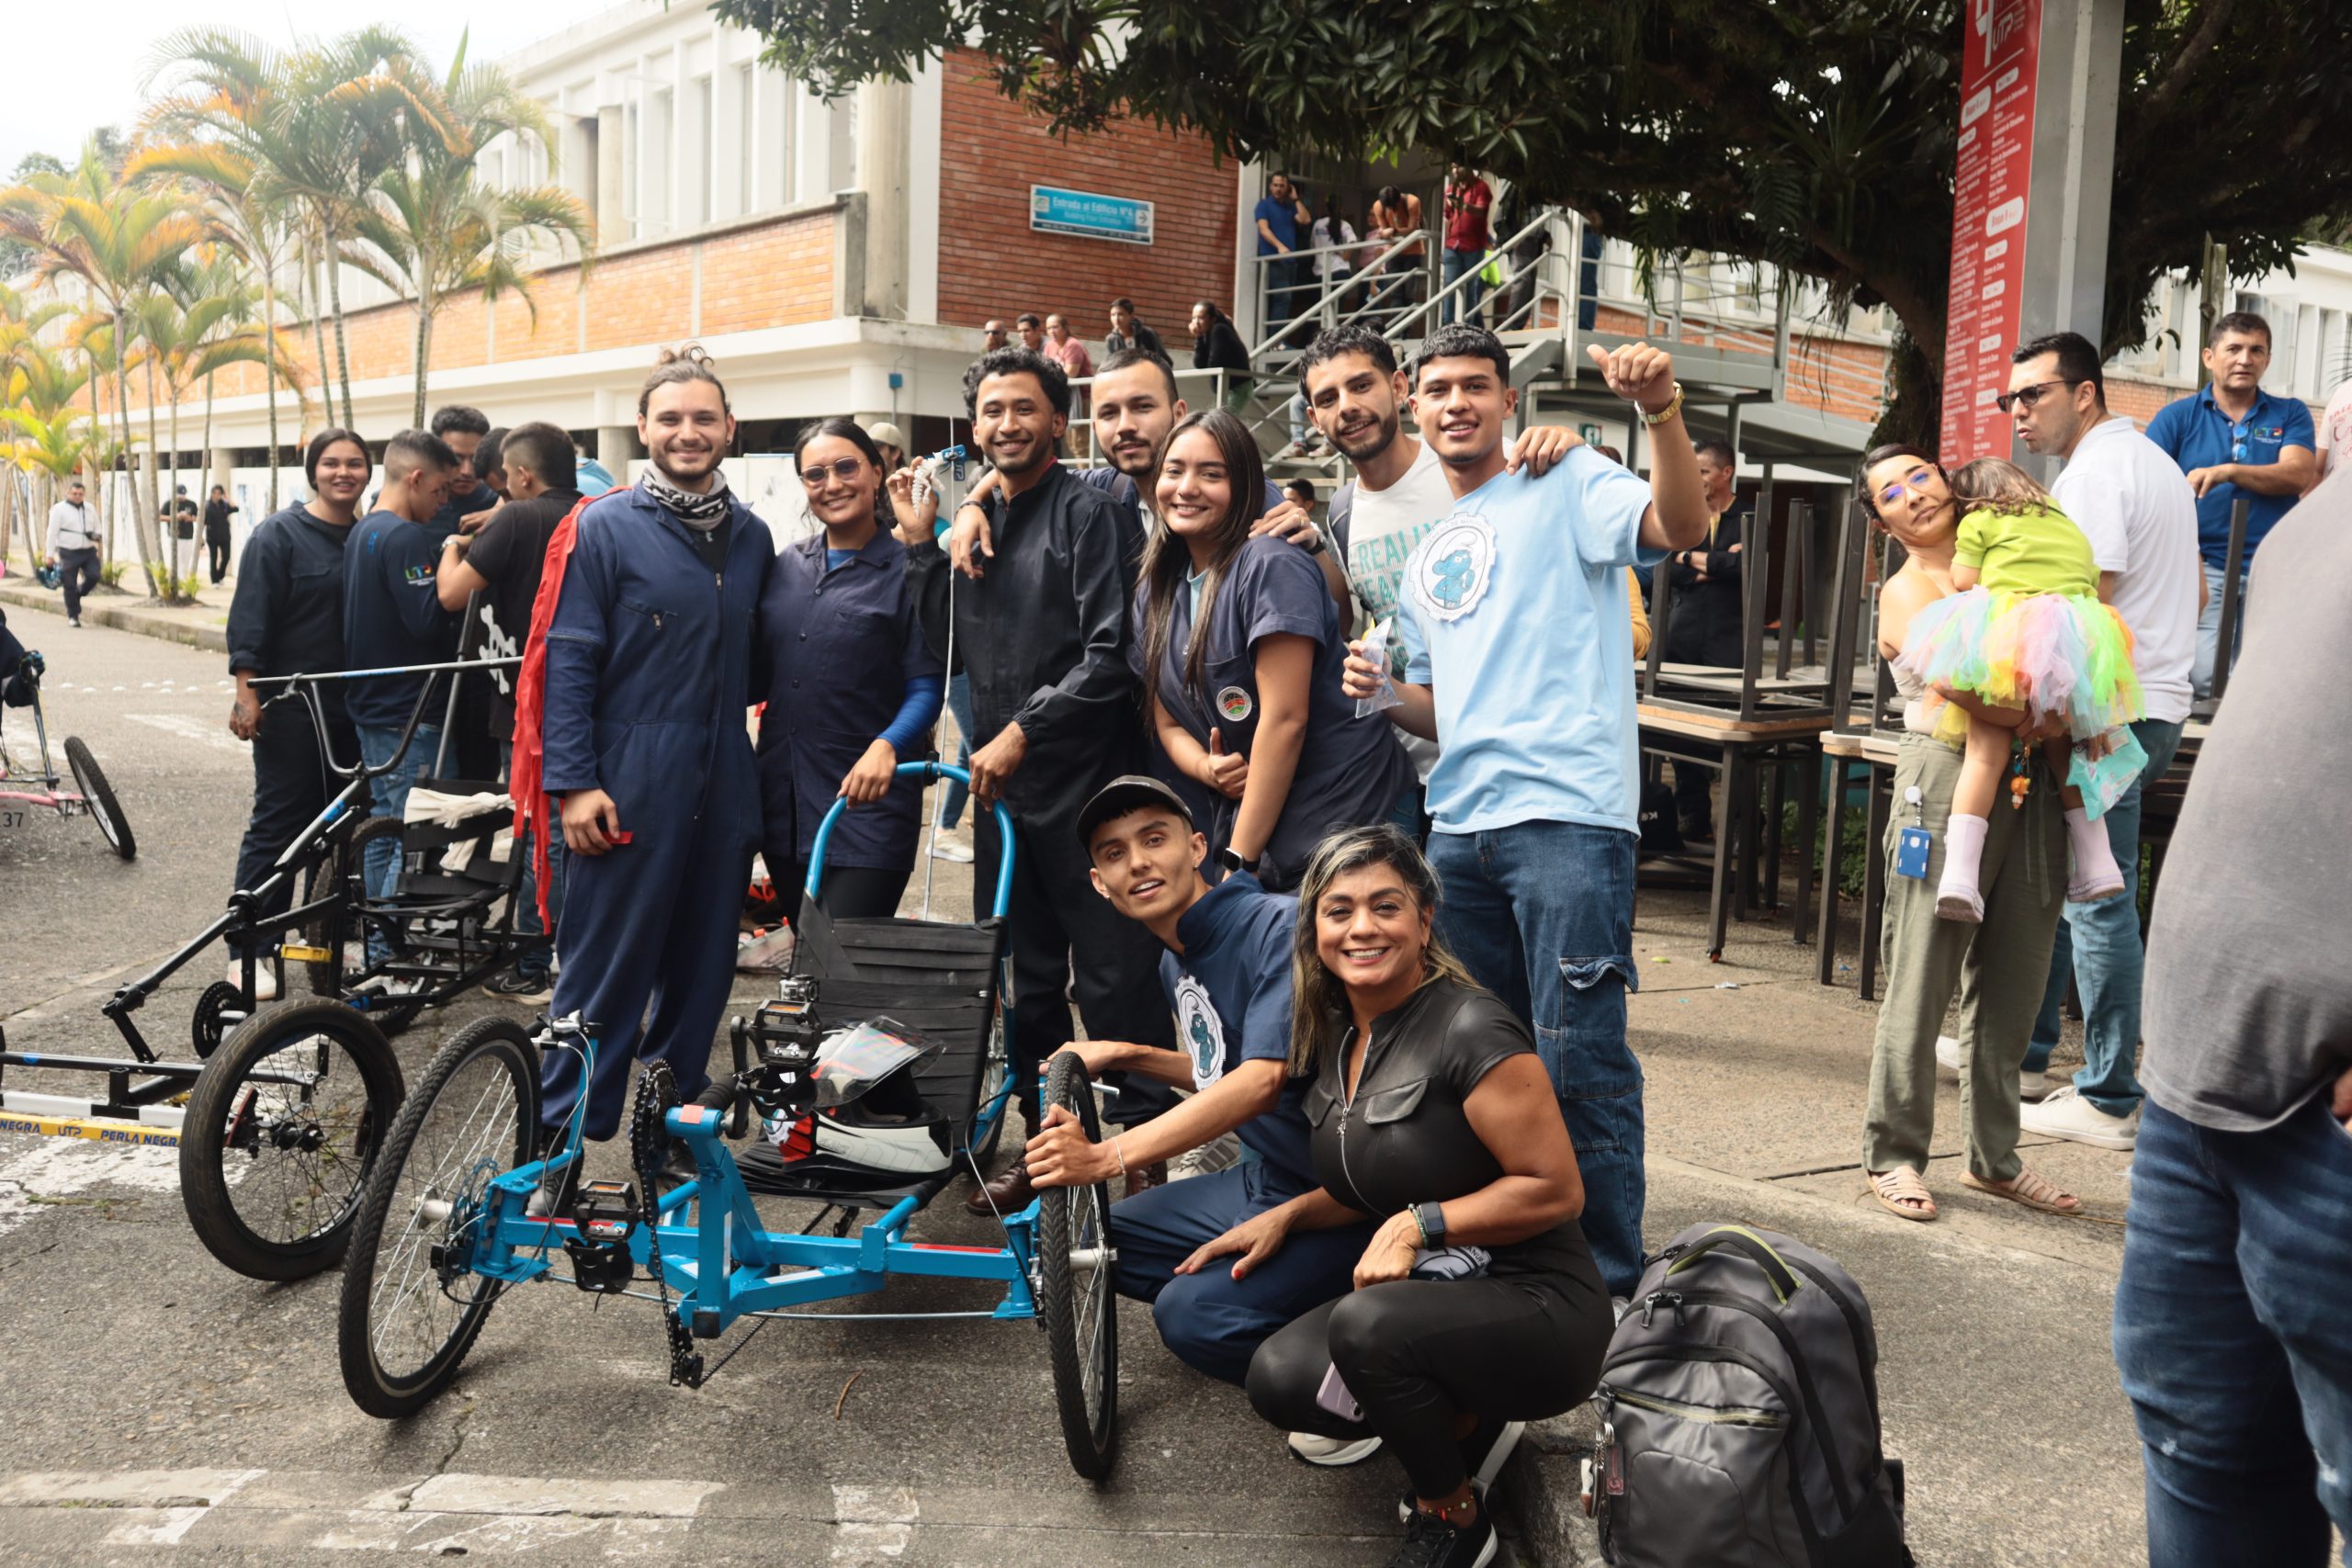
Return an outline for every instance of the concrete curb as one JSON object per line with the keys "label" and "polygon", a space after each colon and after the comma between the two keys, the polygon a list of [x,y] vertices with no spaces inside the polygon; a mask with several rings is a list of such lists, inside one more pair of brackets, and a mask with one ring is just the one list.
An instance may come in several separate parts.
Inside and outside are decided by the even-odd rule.
{"label": "concrete curb", "polygon": [[[223,654],[229,651],[225,627],[190,623],[151,610],[85,598],[81,613],[85,622]],[[38,610],[62,615],[62,603],[53,592],[11,582],[0,583],[0,605]]]}

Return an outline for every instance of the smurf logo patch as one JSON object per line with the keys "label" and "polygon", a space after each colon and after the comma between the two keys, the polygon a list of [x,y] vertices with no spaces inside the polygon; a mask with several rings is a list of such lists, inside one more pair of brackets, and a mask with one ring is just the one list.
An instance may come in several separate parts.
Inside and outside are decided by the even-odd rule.
{"label": "smurf logo patch", "polygon": [[1190,1057],[1196,1089],[1204,1089],[1220,1079],[1224,1069],[1225,1044],[1221,1022],[1204,984],[1188,973],[1180,977],[1175,989],[1174,1002],[1180,1046]]}
{"label": "smurf logo patch", "polygon": [[1224,718],[1238,723],[1247,720],[1254,711],[1254,702],[1250,693],[1237,686],[1229,686],[1219,690],[1216,698],[1217,710]]}
{"label": "smurf logo patch", "polygon": [[1496,566],[1496,541],[1492,525],[1481,515],[1459,513],[1432,531],[1417,549],[1406,570],[1409,585],[1422,606],[1442,622],[1453,622],[1474,610],[1488,591]]}

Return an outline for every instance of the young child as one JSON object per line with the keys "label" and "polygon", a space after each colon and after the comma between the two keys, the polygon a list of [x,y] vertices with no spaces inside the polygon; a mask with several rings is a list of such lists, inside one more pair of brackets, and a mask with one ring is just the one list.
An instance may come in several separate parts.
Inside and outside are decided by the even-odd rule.
{"label": "young child", "polygon": [[[1942,918],[1975,923],[1984,918],[1978,871],[1993,809],[2017,739],[2058,719],[2064,730],[2041,742],[2051,769],[2064,779],[2072,750],[2142,716],[2142,695],[2132,666],[2131,633],[2107,603],[2087,538],[2030,476],[2005,459],[1984,458],[1965,464],[1951,476],[1953,502],[1960,514],[1952,581],[1961,592],[1930,605],[1915,618],[1901,663],[1946,695],[1972,700],[1947,702],[1939,721],[1939,736],[1965,741],[1966,756],[1952,800],[1937,908]],[[2077,788],[2064,791],[2074,873],[2066,892],[2071,902],[2092,902],[2119,895],[2124,885],[2103,829],[2086,818]],[[2022,773],[2012,784],[2013,805],[2023,806]]]}

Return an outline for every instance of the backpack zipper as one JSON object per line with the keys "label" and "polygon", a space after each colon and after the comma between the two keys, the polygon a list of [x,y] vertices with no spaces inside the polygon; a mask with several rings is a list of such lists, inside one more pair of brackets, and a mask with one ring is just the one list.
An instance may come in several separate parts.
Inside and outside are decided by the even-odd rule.
{"label": "backpack zipper", "polygon": [[1696,1423],[1777,1430],[1788,1425],[1785,1416],[1752,1407],[1712,1407],[1655,1396],[1611,1390],[1607,1394],[1612,1402]]}

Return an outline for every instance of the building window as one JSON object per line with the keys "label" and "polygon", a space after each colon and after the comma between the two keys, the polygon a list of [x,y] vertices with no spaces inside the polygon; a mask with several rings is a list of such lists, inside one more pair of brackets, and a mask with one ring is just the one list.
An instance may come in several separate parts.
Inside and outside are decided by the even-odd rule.
{"label": "building window", "polygon": [[694,171],[695,206],[692,220],[696,226],[707,225],[715,216],[716,189],[713,84],[710,75],[696,77],[691,85],[692,122],[687,129],[686,157],[683,164]]}
{"label": "building window", "polygon": [[737,68],[738,133],[730,145],[736,174],[736,211],[739,216],[753,211],[753,183],[757,121],[753,66],[747,63]]}

